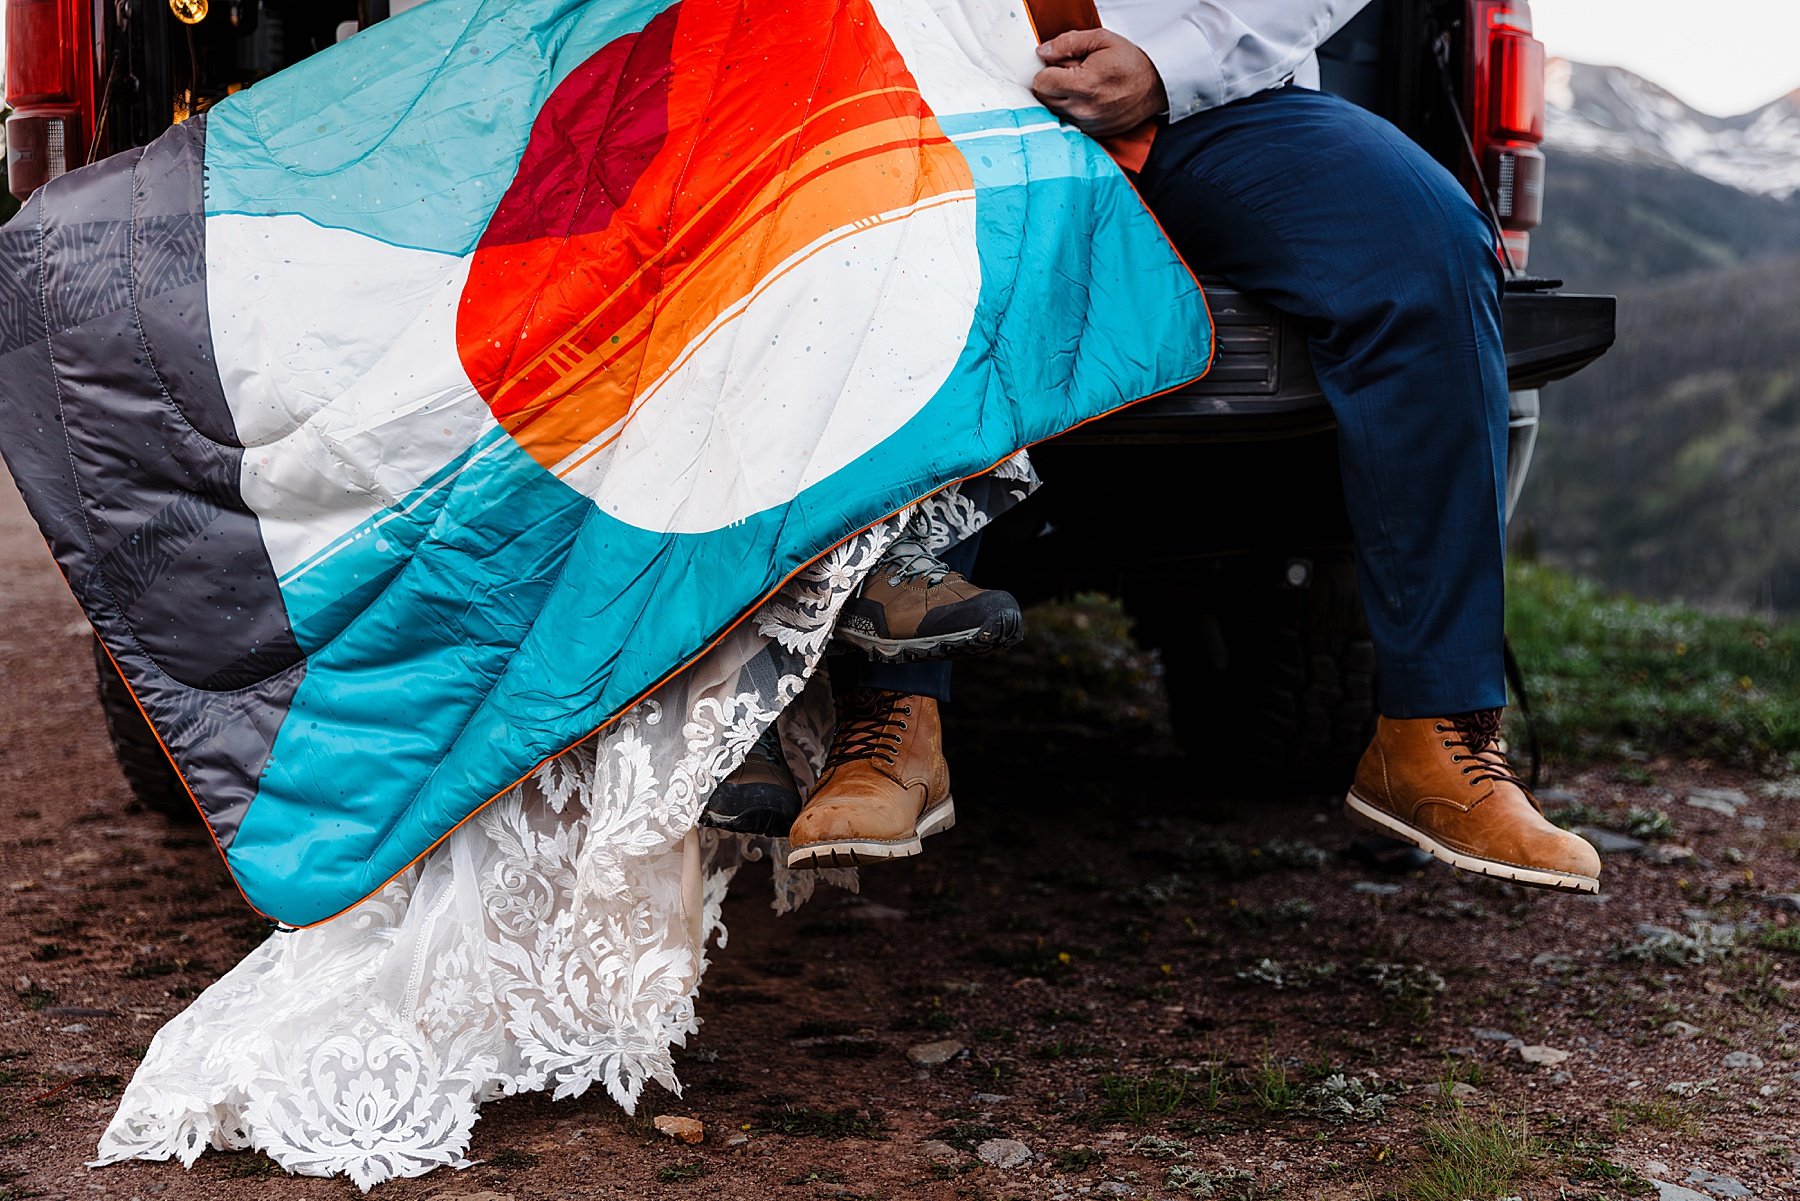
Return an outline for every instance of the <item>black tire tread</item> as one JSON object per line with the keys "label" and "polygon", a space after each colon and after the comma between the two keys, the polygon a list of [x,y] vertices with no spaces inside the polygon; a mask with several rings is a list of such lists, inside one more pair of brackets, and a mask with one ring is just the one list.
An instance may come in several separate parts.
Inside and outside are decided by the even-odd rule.
{"label": "black tire tread", "polygon": [[[1204,765],[1207,780],[1258,792],[1340,791],[1349,785],[1359,758],[1373,736],[1377,716],[1374,650],[1355,590],[1354,573],[1348,554],[1315,559],[1312,583],[1298,590],[1281,585],[1281,563],[1262,560],[1231,565],[1203,583],[1128,592],[1126,602],[1138,624],[1140,641],[1160,650],[1174,735],[1192,761]],[[1196,604],[1205,606],[1211,637],[1195,637]]]}

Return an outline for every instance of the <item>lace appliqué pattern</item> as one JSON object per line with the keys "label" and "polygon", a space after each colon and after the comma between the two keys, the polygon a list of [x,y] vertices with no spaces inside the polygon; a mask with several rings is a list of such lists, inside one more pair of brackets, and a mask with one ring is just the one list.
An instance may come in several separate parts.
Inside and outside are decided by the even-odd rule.
{"label": "lace appliqu\u00e9 pattern", "polygon": [[726,942],[719,912],[730,880],[740,863],[771,856],[778,912],[803,904],[820,882],[855,888],[855,872],[787,872],[782,843],[696,828],[706,798],[778,718],[796,778],[810,786],[829,739],[832,703],[818,666],[840,607],[888,545],[904,532],[941,548],[968,536],[1032,490],[1036,479],[1023,453],[986,478],[944,491],[842,544],[807,568],[699,661],[598,735],[545,766],[461,827],[411,870],[342,917],[318,927],[273,935],[159,1031],[100,1141],[97,1165],[136,1159],[195,1161],[204,1150],[256,1148],[296,1175],[345,1175],[360,1187],[464,1164],[479,1105],[506,1095],[544,1090],[561,1100],[598,1085],[629,1112],[650,1079],[679,1093],[672,1052],[698,1029],[696,998],[709,942]]}

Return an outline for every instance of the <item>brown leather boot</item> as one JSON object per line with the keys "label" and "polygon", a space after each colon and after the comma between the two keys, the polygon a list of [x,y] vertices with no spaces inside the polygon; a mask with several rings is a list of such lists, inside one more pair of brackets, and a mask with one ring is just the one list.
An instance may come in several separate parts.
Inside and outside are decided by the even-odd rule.
{"label": "brown leather boot", "polygon": [[1006,591],[978,588],[928,551],[923,543],[911,538],[896,541],[867,575],[857,593],[846,602],[833,634],[836,641],[882,663],[969,657],[1014,646],[1024,636],[1020,604]]}
{"label": "brown leather boot", "polygon": [[1398,720],[1381,717],[1375,739],[1362,759],[1345,804],[1346,815],[1360,825],[1408,841],[1457,868],[1535,886],[1591,893],[1599,891],[1600,858],[1591,843],[1550,823],[1498,747],[1499,710],[1453,717]]}
{"label": "brown leather boot", "polygon": [[954,826],[947,765],[942,752],[937,700],[885,690],[863,689],[849,694],[841,703],[833,743],[819,781],[789,833],[791,847],[786,864],[791,868],[843,867],[919,854],[922,838]]}

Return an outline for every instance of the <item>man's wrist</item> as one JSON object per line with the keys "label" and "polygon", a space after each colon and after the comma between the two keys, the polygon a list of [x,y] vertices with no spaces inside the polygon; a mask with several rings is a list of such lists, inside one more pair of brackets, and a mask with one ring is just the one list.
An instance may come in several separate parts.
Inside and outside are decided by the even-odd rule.
{"label": "man's wrist", "polygon": [[1224,84],[1212,45],[1197,26],[1186,20],[1178,20],[1144,35],[1137,43],[1156,71],[1163,93],[1162,115],[1173,123],[1222,102]]}

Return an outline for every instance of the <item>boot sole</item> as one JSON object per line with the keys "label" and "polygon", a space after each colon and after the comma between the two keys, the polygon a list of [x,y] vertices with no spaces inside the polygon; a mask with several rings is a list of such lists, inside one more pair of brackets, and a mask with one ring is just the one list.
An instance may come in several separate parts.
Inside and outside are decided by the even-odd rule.
{"label": "boot sole", "polygon": [[995,615],[977,629],[957,631],[946,634],[905,639],[889,639],[841,628],[835,633],[835,641],[879,662],[899,663],[976,657],[1012,647],[1023,639],[1023,616],[1017,609]]}
{"label": "boot sole", "polygon": [[922,851],[922,838],[953,828],[955,824],[955,813],[951,798],[946,796],[944,800],[921,815],[910,838],[895,840],[848,839],[814,844],[790,850],[786,862],[788,868],[822,869],[851,867],[888,860],[916,856]]}
{"label": "boot sole", "polygon": [[1344,814],[1356,825],[1412,843],[1433,856],[1457,869],[1530,886],[1568,892],[1595,894],[1599,892],[1598,878],[1546,869],[1525,867],[1471,855],[1444,847],[1422,831],[1365,801],[1352,789],[1345,798]]}

